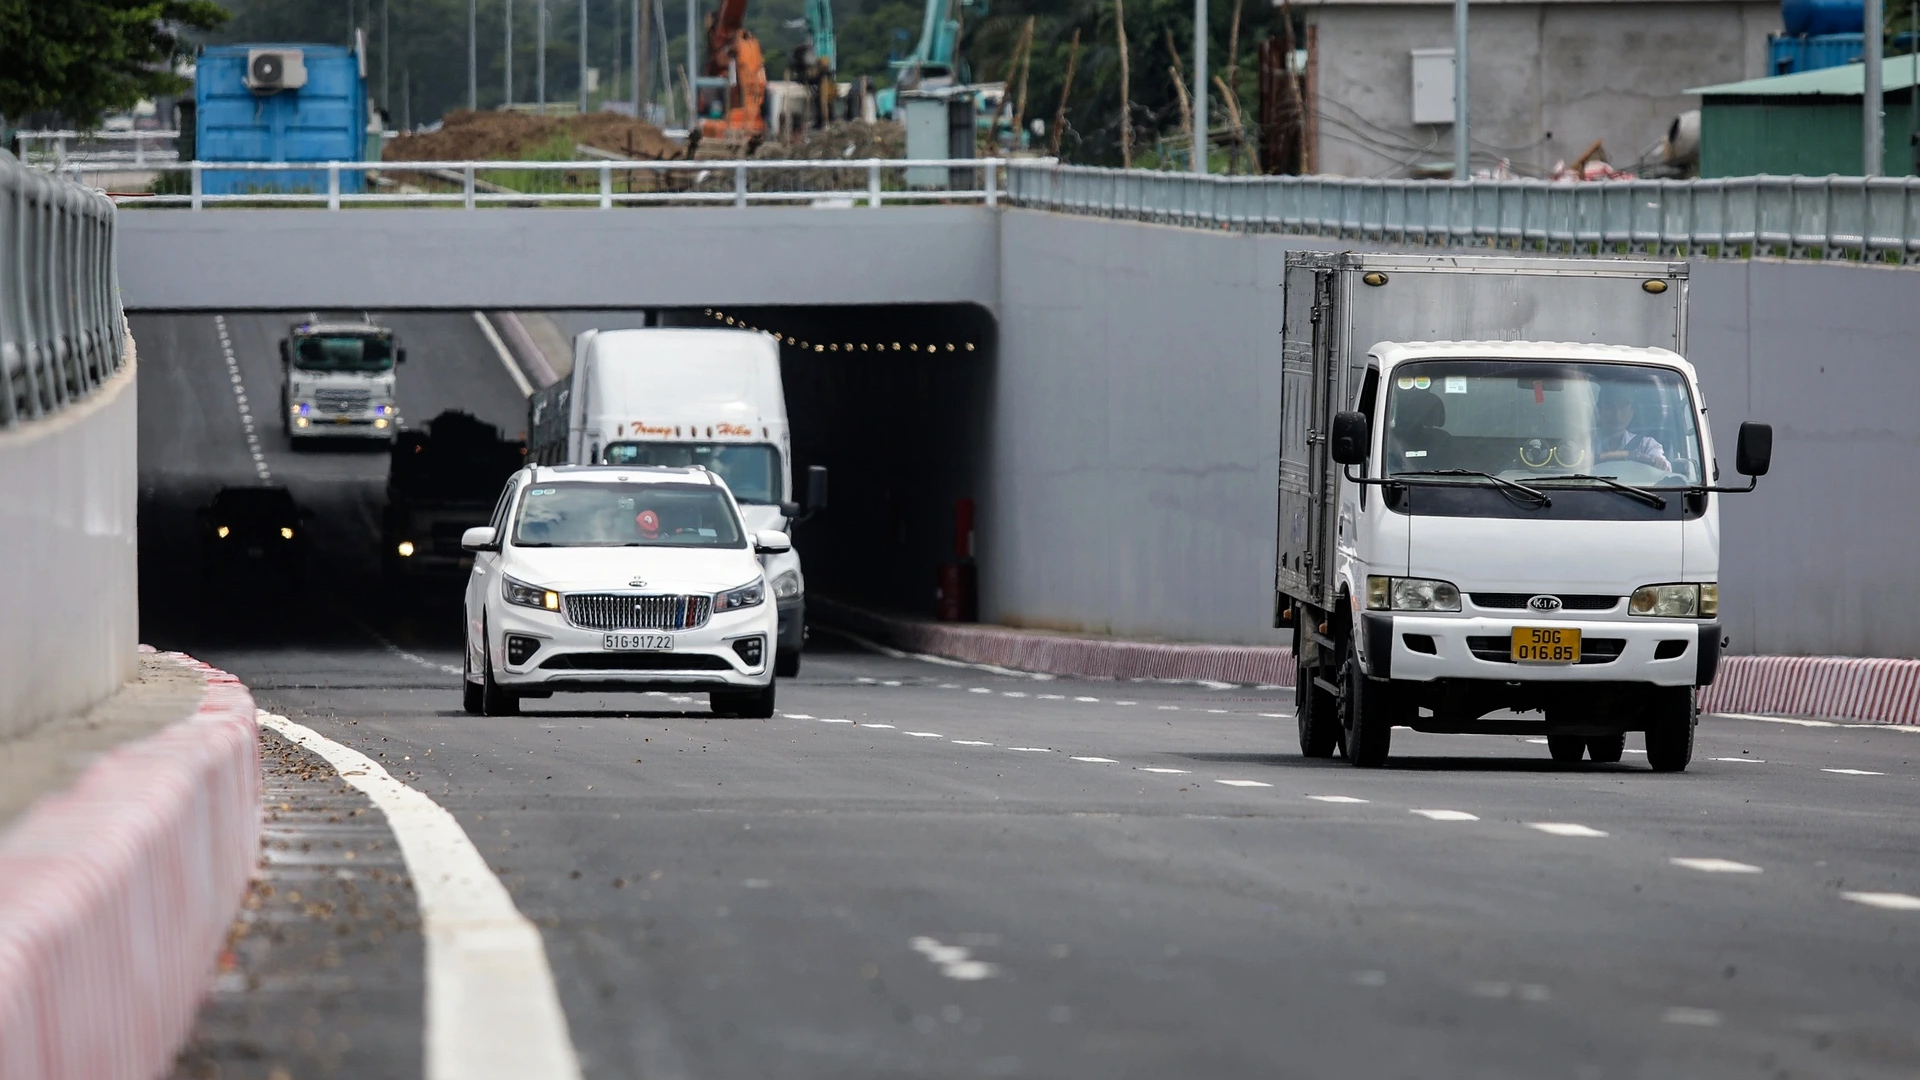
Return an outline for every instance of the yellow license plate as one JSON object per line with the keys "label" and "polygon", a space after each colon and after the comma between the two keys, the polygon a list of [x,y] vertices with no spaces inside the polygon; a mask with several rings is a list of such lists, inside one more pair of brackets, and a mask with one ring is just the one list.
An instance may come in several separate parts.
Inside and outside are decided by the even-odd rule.
{"label": "yellow license plate", "polygon": [[1581,650],[1581,630],[1572,628],[1515,627],[1511,636],[1511,659],[1516,663],[1576,664],[1580,662]]}
{"label": "yellow license plate", "polygon": [[351,423],[351,418],[342,416],[343,417],[336,417],[333,421],[338,425],[343,425]]}

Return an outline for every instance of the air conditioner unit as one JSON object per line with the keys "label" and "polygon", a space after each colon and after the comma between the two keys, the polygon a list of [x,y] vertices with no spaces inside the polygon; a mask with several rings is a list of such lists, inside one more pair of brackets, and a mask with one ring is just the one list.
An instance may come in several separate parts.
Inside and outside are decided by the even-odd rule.
{"label": "air conditioner unit", "polygon": [[306,85],[307,77],[303,51],[295,49],[249,49],[245,84],[256,93],[270,93],[286,90],[296,90]]}

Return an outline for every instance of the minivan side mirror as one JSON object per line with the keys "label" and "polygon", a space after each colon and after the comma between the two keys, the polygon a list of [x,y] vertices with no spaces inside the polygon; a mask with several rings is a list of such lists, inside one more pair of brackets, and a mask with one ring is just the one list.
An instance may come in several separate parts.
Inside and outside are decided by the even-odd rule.
{"label": "minivan side mirror", "polygon": [[755,554],[778,554],[787,552],[792,549],[791,539],[787,533],[774,530],[762,530],[753,534]]}
{"label": "minivan side mirror", "polygon": [[1335,414],[1330,439],[1330,454],[1335,462],[1342,465],[1360,465],[1367,461],[1370,441],[1370,426],[1367,417],[1362,413],[1355,411],[1346,411]]}
{"label": "minivan side mirror", "polygon": [[1736,469],[1740,474],[1755,477],[1767,475],[1770,467],[1772,446],[1772,432],[1770,424],[1748,421],[1741,424],[1738,431],[1736,455]]}
{"label": "minivan side mirror", "polygon": [[495,528],[488,526],[477,526],[466,529],[461,538],[461,546],[464,550],[476,552],[499,550]]}

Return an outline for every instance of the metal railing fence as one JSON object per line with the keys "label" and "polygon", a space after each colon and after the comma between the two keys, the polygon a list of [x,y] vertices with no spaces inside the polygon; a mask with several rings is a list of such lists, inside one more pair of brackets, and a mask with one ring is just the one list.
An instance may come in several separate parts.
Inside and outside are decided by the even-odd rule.
{"label": "metal railing fence", "polygon": [[21,165],[11,154],[0,150],[0,429],[48,415],[82,399],[119,370],[125,359],[125,343],[115,267],[115,207],[96,191]]}
{"label": "metal railing fence", "polygon": [[1535,180],[1418,181],[1312,177],[1222,176],[1014,162],[1005,198],[1010,205],[1067,213],[1252,232],[1280,232],[1415,246],[1518,249],[1573,254],[1643,253],[1680,256],[1846,258],[1903,263],[1920,262],[1920,178],[1764,176],[1717,179],[1558,183]]}
{"label": "metal railing fence", "polygon": [[[571,205],[575,206],[816,204],[881,206],[898,203],[972,203],[995,207],[1002,197],[1006,160],[989,159],[728,160],[656,161],[594,160],[573,161],[191,162],[149,164],[148,170],[162,176],[151,192],[112,192],[109,196],[120,205],[201,209],[223,206],[318,206],[330,209],[395,205],[460,207]],[[71,161],[54,169],[58,175],[84,183],[93,174],[125,174],[125,165]],[[355,191],[347,179],[373,176],[393,190]],[[249,188],[237,191],[216,190],[230,185]]]}
{"label": "metal railing fence", "polygon": [[22,130],[14,133],[19,156],[26,164],[56,169],[70,161],[120,164],[143,170],[150,164],[177,161],[179,131],[166,129],[88,131],[64,130]]}

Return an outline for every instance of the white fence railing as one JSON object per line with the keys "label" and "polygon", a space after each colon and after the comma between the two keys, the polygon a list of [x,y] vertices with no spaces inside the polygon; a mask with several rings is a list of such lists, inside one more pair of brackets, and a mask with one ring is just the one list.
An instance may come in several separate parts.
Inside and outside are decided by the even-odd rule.
{"label": "white fence railing", "polygon": [[1414,246],[1501,247],[1579,254],[1631,251],[1679,255],[1841,257],[1893,262],[1920,262],[1920,178],[1767,176],[1718,179],[1557,183],[1533,180],[1416,181],[1297,177],[1229,177],[1071,166],[1029,167],[1018,163],[1010,172],[1006,201],[1014,205],[1070,213],[1256,232],[1285,232]]}
{"label": "white fence railing", "polygon": [[96,191],[21,165],[12,155],[0,150],[0,429],[47,415],[84,398],[122,367],[125,344],[115,268],[115,207]]}
{"label": "white fence railing", "polygon": [[[148,170],[161,177],[149,192],[109,192],[111,199],[123,205],[204,208],[222,206],[323,206],[328,209],[389,205],[476,207],[560,205],[609,207],[644,204],[745,206],[771,204],[867,206],[920,202],[998,204],[1004,189],[1006,160],[950,159],[584,161],[187,162],[150,164]],[[84,183],[92,176],[127,173],[125,164],[70,161],[54,168],[58,175]]]}
{"label": "white fence railing", "polygon": [[162,129],[88,131],[62,130],[22,130],[14,133],[19,156],[26,164],[57,169],[69,162],[112,163],[142,170],[150,165],[178,161],[178,131]]}

